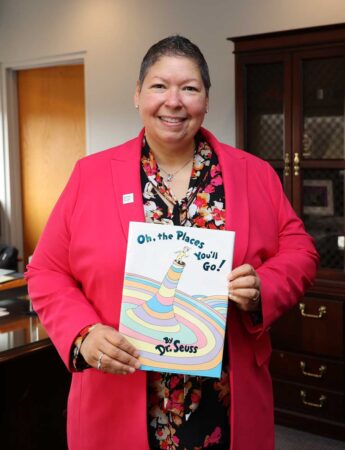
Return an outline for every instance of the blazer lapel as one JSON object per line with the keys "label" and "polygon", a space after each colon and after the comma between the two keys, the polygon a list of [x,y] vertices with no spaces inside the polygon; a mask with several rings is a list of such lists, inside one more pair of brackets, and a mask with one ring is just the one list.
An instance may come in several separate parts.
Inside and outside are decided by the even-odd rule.
{"label": "blazer lapel", "polygon": [[111,167],[115,198],[118,209],[123,232],[127,241],[129,224],[130,221],[145,222],[142,195],[140,174],[140,164],[142,133],[136,139],[128,143],[117,149],[111,161]]}
{"label": "blazer lapel", "polygon": [[246,159],[234,149],[235,154],[229,151],[228,148],[219,143],[214,137],[210,140],[210,134],[208,134],[209,141],[217,153],[222,171],[226,202],[225,206],[226,210],[226,230],[235,231],[235,248],[233,262],[234,268],[244,263],[248,247],[249,231],[249,210],[247,186],[248,180],[247,166]]}

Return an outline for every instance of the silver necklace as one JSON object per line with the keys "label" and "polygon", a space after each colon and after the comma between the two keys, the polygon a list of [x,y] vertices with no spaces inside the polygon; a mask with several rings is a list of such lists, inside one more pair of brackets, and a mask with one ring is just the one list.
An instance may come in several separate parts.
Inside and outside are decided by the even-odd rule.
{"label": "silver necklace", "polygon": [[193,160],[194,156],[193,154],[193,157],[186,161],[183,166],[178,169],[177,171],[170,173],[168,172],[160,166],[159,165],[159,169],[165,173],[166,175],[166,182],[170,183],[171,182],[172,182],[176,174],[180,172],[183,168],[187,166],[187,164],[191,162]]}

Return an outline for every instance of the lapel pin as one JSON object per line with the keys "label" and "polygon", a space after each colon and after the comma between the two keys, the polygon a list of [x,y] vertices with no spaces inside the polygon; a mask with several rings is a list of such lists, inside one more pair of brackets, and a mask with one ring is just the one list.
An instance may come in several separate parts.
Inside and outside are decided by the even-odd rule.
{"label": "lapel pin", "polygon": [[134,201],[134,194],[132,193],[127,193],[129,194],[124,194],[123,197],[123,204],[127,204],[135,202]]}

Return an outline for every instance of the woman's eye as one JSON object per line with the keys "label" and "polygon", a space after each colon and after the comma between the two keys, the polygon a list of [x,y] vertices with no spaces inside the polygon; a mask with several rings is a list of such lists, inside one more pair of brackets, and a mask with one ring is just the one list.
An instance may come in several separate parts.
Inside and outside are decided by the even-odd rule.
{"label": "woman's eye", "polygon": [[183,89],[187,91],[193,92],[197,92],[199,90],[194,86],[185,86]]}
{"label": "woman's eye", "polygon": [[164,84],[158,83],[155,84],[151,86],[153,89],[163,89],[165,88]]}

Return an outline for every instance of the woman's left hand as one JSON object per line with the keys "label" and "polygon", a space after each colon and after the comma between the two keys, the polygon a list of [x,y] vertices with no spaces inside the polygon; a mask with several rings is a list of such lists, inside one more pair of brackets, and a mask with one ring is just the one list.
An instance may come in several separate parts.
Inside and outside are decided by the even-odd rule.
{"label": "woman's left hand", "polygon": [[244,311],[255,311],[260,309],[260,304],[259,300],[260,298],[261,284],[260,279],[253,267],[247,263],[234,269],[228,276],[228,282],[229,299],[235,302],[238,308]]}

